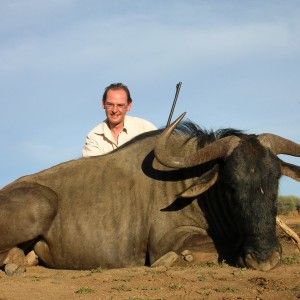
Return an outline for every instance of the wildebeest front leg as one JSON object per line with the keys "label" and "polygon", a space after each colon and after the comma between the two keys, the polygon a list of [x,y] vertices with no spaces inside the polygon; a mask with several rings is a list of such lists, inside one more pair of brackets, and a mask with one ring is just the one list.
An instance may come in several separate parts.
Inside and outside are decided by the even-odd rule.
{"label": "wildebeest front leg", "polygon": [[166,266],[170,266],[174,264],[179,257],[180,256],[176,253],[177,252],[172,251],[168,252],[157,260],[151,265],[151,267]]}
{"label": "wildebeest front leg", "polygon": [[174,243],[172,239],[172,245],[170,242],[169,236],[160,241],[160,246],[163,242],[166,245],[168,245],[169,251],[164,254],[153,263],[152,262],[151,267],[161,266],[182,265],[186,263],[212,262],[218,260],[218,253],[215,247],[212,239],[208,235],[200,233],[202,234],[185,234],[183,240],[181,236],[174,237],[177,235],[173,235]]}
{"label": "wildebeest front leg", "polygon": [[[21,272],[19,266],[23,266],[34,265],[36,258],[32,252],[26,259],[23,250],[26,249],[30,251],[38,239],[42,238],[44,233],[48,231],[57,212],[57,196],[50,188],[34,183],[20,182],[11,185],[0,191],[0,267],[7,265],[4,270],[10,269],[7,275],[17,275]],[[11,268],[11,264],[16,265]]]}
{"label": "wildebeest front leg", "polygon": [[213,241],[209,236],[205,236],[197,234],[198,235],[193,235],[186,239],[184,243],[179,249],[180,254],[183,260],[187,262],[197,263],[204,262],[212,262],[217,260],[218,258],[218,253],[216,249]]}

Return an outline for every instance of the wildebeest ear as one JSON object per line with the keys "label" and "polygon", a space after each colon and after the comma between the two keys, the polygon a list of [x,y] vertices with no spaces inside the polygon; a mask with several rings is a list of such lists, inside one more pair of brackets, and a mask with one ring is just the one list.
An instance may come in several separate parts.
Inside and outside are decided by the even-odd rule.
{"label": "wildebeest ear", "polygon": [[292,164],[287,163],[281,160],[280,159],[281,165],[281,171],[282,175],[288,176],[289,177],[297,181],[300,181],[300,167]]}
{"label": "wildebeest ear", "polygon": [[214,185],[218,178],[219,170],[219,166],[217,163],[213,168],[205,173],[200,177],[197,180],[197,181],[190,186],[184,191],[177,195],[177,197],[186,198],[194,197],[198,196],[206,191],[212,186]]}

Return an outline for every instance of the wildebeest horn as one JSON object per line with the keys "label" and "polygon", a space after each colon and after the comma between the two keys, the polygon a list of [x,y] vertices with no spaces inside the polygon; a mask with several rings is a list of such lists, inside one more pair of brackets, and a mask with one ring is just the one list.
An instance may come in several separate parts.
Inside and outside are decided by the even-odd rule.
{"label": "wildebeest horn", "polygon": [[228,156],[238,144],[240,140],[238,137],[234,136],[226,137],[209,144],[203,148],[197,150],[197,152],[192,155],[185,157],[171,156],[168,148],[172,145],[168,145],[169,138],[173,131],[186,114],[184,113],[168,127],[164,130],[158,138],[154,150],[155,156],[158,161],[162,164],[169,167],[178,168],[185,168],[190,167],[220,158]]}
{"label": "wildebeest horn", "polygon": [[273,153],[277,155],[280,154],[285,154],[299,157],[300,155],[300,145],[294,142],[289,140],[273,134],[266,133],[265,134],[261,134],[258,138],[261,144],[270,149]]}
{"label": "wildebeest horn", "polygon": [[[266,134],[261,134],[258,138],[261,144],[266,147],[270,149],[275,155],[281,154],[285,154],[299,157],[300,155],[300,145],[289,140],[273,134],[264,133]],[[282,175],[284,175],[294,179],[295,180],[300,181],[300,167],[292,164],[287,163],[281,160],[280,159],[281,167],[281,171]]]}

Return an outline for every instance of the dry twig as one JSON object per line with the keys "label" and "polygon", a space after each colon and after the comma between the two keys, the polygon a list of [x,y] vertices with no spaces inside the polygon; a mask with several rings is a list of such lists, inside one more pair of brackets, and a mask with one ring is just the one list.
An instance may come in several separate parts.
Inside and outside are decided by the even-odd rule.
{"label": "dry twig", "polygon": [[276,222],[279,227],[290,237],[298,248],[300,251],[300,239],[296,232],[294,231],[289,227],[277,216],[276,218]]}

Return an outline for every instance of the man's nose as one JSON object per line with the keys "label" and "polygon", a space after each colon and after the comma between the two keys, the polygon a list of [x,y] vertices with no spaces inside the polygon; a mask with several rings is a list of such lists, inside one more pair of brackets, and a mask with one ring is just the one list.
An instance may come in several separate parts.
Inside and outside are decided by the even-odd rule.
{"label": "man's nose", "polygon": [[113,106],[112,111],[115,112],[119,111],[118,110],[118,106],[116,104],[114,105]]}

